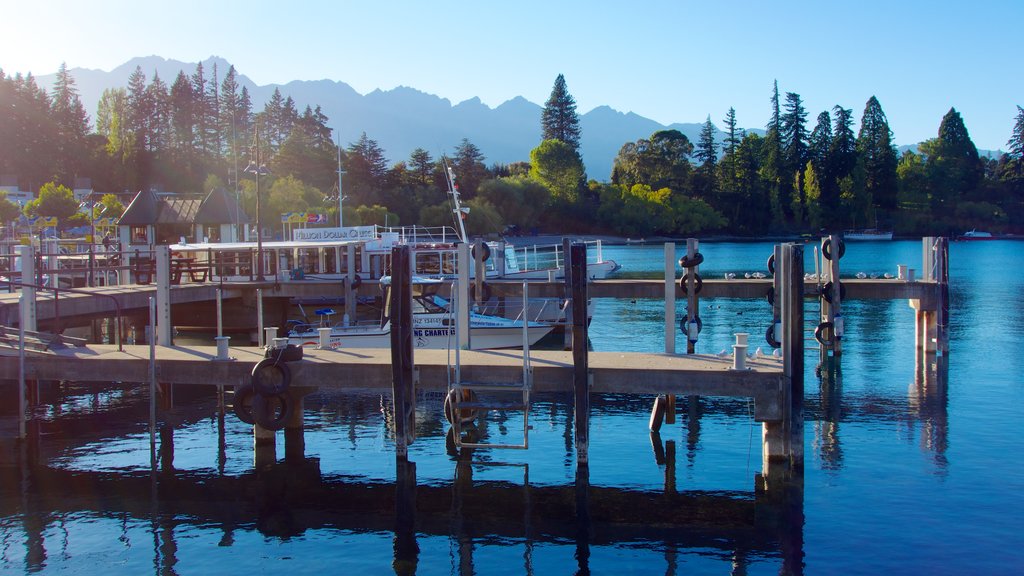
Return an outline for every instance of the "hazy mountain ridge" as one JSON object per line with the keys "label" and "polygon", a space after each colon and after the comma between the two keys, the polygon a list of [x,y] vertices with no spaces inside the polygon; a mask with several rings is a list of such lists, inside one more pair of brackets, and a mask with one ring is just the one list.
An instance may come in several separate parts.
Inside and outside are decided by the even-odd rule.
{"label": "hazy mountain ridge", "polygon": [[[320,105],[336,138],[346,147],[364,132],[381,146],[391,163],[406,160],[414,149],[423,148],[436,158],[451,153],[464,137],[481,149],[487,165],[529,161],[529,152],[539,144],[541,135],[540,120],[543,107],[518,95],[492,109],[476,97],[453,104],[450,100],[406,86],[385,90],[377,89],[362,95],[345,82],[329,80],[296,81],[258,86],[236,68],[239,85],[248,88],[255,112],[259,111],[278,88],[285,97],[292,96],[300,113],[308,106]],[[609,180],[615,155],[625,143],[648,137],[657,130],[676,129],[683,133],[696,145],[703,123],[674,123],[667,126],[631,112],[620,112],[608,106],[599,106],[581,115],[581,151],[590,179]],[[79,68],[70,69],[86,109],[94,120],[98,101],[106,88],[127,87],[129,77],[139,65],[150,82],[155,71],[169,87],[180,71],[191,77],[197,65],[155,56],[134,58],[110,71]],[[202,62],[207,80],[211,80],[216,63],[219,84],[231,65],[226,59],[213,56]],[[36,77],[39,85],[49,91],[52,86],[56,73]],[[1002,151],[979,150],[980,155],[998,158]],[[916,144],[899,146],[900,151],[918,149]],[[721,145],[724,135],[718,130],[715,140]],[[764,135],[764,129],[746,129],[746,131]]]}

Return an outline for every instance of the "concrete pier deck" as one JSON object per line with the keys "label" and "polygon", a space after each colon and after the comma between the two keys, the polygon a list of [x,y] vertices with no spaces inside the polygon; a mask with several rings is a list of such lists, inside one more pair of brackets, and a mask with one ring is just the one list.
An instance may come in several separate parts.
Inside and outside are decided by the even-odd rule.
{"label": "concrete pier deck", "polygon": [[[591,352],[588,358],[592,393],[664,394],[741,397],[754,398],[756,421],[781,419],[779,388],[782,375],[782,360],[769,357],[747,360],[748,370],[732,370],[732,356]],[[26,357],[26,379],[56,380],[146,382],[149,378],[149,345],[126,345],[121,353],[112,345],[91,345],[85,348],[68,348]],[[304,360],[289,364],[293,385],[333,389],[392,389],[392,359],[390,349],[304,350]],[[253,366],[263,358],[264,350],[256,347],[230,348],[230,361],[217,360],[215,346],[157,346],[156,351],[157,381],[170,384],[231,386],[249,383]],[[518,350],[460,351],[462,378],[478,382],[519,380],[522,373],[522,352]],[[557,351],[531,351],[534,392],[571,392],[573,388],[573,352]],[[454,364],[454,353],[443,350],[415,350],[416,388],[442,390],[447,388],[449,367]],[[1,357],[0,379],[18,379],[17,357]]]}

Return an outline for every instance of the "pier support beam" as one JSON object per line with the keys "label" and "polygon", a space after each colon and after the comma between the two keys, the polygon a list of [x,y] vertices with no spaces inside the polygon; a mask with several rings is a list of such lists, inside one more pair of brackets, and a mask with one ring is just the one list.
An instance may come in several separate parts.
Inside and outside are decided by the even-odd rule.
{"label": "pier support beam", "polygon": [[156,342],[161,346],[172,346],[172,334],[170,292],[170,258],[169,245],[159,245],[155,247],[156,263],[156,278],[157,288],[156,292],[157,312],[157,325],[152,328],[157,336]]}
{"label": "pier support beam", "polygon": [[[37,331],[36,289],[31,286],[23,286],[22,291],[23,296],[20,301],[20,318],[19,323],[26,331]],[[33,247],[29,246],[18,246],[17,250],[21,267],[21,282],[28,284],[35,284],[36,276],[35,257]]]}
{"label": "pier support beam", "polygon": [[765,422],[763,426],[763,469],[766,474],[778,463],[785,462],[790,468],[802,469],[804,456],[803,427],[804,360],[803,327],[803,245],[790,243],[782,245],[780,261],[776,261],[776,273],[781,279],[781,294],[776,294],[776,299],[781,301],[782,325],[781,339],[783,359],[782,394],[782,421]]}
{"label": "pier support beam", "polygon": [[351,321],[355,321],[357,312],[356,307],[357,304],[355,291],[353,288],[353,284],[356,274],[356,249],[355,245],[348,245],[346,248],[346,278],[344,290],[345,304],[344,312]]}
{"label": "pier support beam", "polygon": [[577,467],[589,465],[589,445],[590,385],[587,341],[588,337],[587,316],[587,302],[586,245],[581,243],[572,244],[569,259],[572,293],[572,347],[574,371],[573,381],[574,393],[574,415],[577,458]]}
{"label": "pier support beam", "polygon": [[413,374],[413,336],[410,249],[406,244],[392,248],[392,280],[390,296],[391,342],[391,352],[393,380],[392,384],[396,441],[396,456],[400,459],[406,459],[408,455],[408,445],[415,440],[415,384]]}

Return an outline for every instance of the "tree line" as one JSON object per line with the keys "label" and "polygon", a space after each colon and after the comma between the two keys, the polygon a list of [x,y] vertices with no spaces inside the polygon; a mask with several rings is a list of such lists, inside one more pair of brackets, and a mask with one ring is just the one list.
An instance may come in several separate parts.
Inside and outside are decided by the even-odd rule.
{"label": "tree line", "polygon": [[[958,112],[952,108],[940,121],[937,136],[900,155],[882,106],[874,96],[866,102],[857,130],[853,110],[839,105],[818,114],[812,127],[800,95],[773,87],[769,101],[771,114],[763,136],[739,130],[736,110],[726,111],[720,134],[708,115],[696,143],[677,130],[663,130],[620,147],[608,182],[589,178],[580,153],[581,131],[575,101],[560,74],[542,111],[540,141],[523,162],[486,165],[484,152],[466,138],[454,146],[450,157],[435,158],[422,147],[390,166],[385,151],[366,133],[343,149],[335,140],[319,105],[299,111],[293,99],[277,90],[258,112],[232,66],[221,77],[215,64],[208,74],[200,63],[192,75],[180,72],[169,85],[155,73],[150,79],[137,67],[124,88],[106,89],[100,100],[93,125],[78,96],[73,78],[62,64],[50,93],[40,88],[31,75],[0,76],[0,174],[16,174],[25,188],[41,190],[40,199],[23,209],[30,215],[50,215],[61,196],[65,213],[75,177],[90,176],[94,189],[112,192],[151,188],[200,193],[220,186],[237,192],[247,212],[254,215],[256,182],[243,169],[253,158],[265,159],[270,174],[260,178],[265,222],[275,229],[276,213],[319,210],[337,219],[338,194],[345,195],[344,224],[449,224],[453,215],[447,202],[446,165],[452,168],[469,213],[466,224],[472,233],[538,229],[552,232],[607,233],[629,236],[715,234],[750,236],[873,227],[892,228],[899,234],[948,234],[975,227],[1001,231],[1024,231],[1024,109],[1018,106],[1006,153],[997,159],[980,157]],[[340,192],[337,184],[339,160],[344,171]],[[117,207],[112,199],[103,199],[110,213]],[[0,203],[0,219],[11,211]]]}

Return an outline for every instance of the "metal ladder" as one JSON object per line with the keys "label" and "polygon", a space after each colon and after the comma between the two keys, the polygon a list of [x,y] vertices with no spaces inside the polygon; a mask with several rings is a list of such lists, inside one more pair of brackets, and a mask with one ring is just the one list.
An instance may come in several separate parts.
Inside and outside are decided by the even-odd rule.
{"label": "metal ladder", "polygon": [[[449,387],[444,404],[445,415],[451,424],[456,448],[528,449],[530,398],[533,374],[530,362],[529,330],[529,321],[524,313],[523,318],[523,361],[522,380],[515,382],[474,382],[462,380],[459,345],[455,347],[454,377],[449,383]],[[463,426],[471,423],[477,418],[492,410],[507,411],[523,411],[523,440],[521,444],[479,442],[464,438]],[[523,309],[526,310],[528,295],[528,283],[523,281]],[[453,287],[453,296],[452,305],[453,311],[457,306],[457,282]],[[456,321],[456,343],[458,329]]]}

